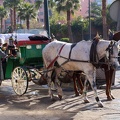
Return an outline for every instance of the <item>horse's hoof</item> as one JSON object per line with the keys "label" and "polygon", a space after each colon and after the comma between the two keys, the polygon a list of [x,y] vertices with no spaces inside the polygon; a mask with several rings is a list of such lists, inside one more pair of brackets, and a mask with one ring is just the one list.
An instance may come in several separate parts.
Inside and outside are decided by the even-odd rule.
{"label": "horse's hoof", "polygon": [[108,102],[109,101],[112,101],[112,97],[108,96],[110,97],[107,97]]}
{"label": "horse's hoof", "polygon": [[82,95],[84,93],[80,91],[79,93]]}
{"label": "horse's hoof", "polygon": [[62,100],[62,95],[58,95],[59,99]]}
{"label": "horse's hoof", "polygon": [[114,99],[116,98],[112,95],[111,94],[112,99]]}
{"label": "horse's hoof", "polygon": [[77,93],[76,92],[75,97],[79,96],[79,93]]}
{"label": "horse's hoof", "polygon": [[89,100],[87,99],[83,101],[85,102],[83,103],[89,103]]}
{"label": "horse's hoof", "polygon": [[100,102],[98,103],[98,107],[99,107],[103,108],[103,106],[102,102]]}

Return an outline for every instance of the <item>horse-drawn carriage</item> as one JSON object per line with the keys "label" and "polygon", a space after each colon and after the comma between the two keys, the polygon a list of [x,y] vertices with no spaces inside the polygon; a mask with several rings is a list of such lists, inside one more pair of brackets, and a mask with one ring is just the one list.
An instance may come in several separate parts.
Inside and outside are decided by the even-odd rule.
{"label": "horse-drawn carriage", "polygon": [[[5,38],[4,44],[5,43],[9,43],[9,39],[12,35],[12,37],[15,41],[16,38],[15,45],[14,51],[17,52],[13,55],[7,58],[6,66],[4,72],[4,79],[11,79],[12,85],[13,88],[16,94],[20,95],[24,94],[27,90],[28,86],[28,82],[33,80],[33,82],[37,83],[38,77],[40,77],[40,74],[38,74],[40,69],[43,68],[42,50],[49,41],[48,37],[40,34],[38,35],[37,33],[37,35],[29,33],[17,33],[15,34],[1,34],[1,38]],[[9,49],[8,47],[9,51],[11,51],[14,49]],[[46,32],[44,31],[43,31],[44,33]]]}
{"label": "horse-drawn carriage", "polygon": [[[96,64],[96,61],[90,61],[89,57],[91,45],[92,45],[92,41],[86,42],[88,41],[83,41],[79,42],[76,44],[60,42],[56,40],[50,43],[49,44],[49,39],[45,37],[40,38],[40,36],[37,36],[32,34],[32,35],[27,36],[26,40],[24,35],[24,37],[21,37],[25,39],[17,39],[16,43],[16,48],[17,53],[15,55],[8,58],[5,76],[5,80],[11,78],[13,88],[16,94],[20,95],[24,94],[27,90],[29,81],[33,81],[34,83],[42,85],[43,84],[47,84],[48,82],[48,88],[51,99],[53,96],[51,90],[51,75],[53,74],[54,66],[56,72],[54,80],[58,90],[58,95],[61,100],[62,95],[61,94],[61,90],[60,86],[56,80],[58,73],[60,67],[63,66],[63,69],[73,71],[83,71],[87,77],[87,78],[91,84],[96,96],[95,95],[97,103],[98,101],[98,106],[102,107],[103,106],[97,95],[95,79],[96,76],[94,67],[95,66],[91,64]],[[108,84],[106,92],[108,99],[112,99],[114,98],[111,94],[110,90],[111,86],[111,77],[113,73],[113,68],[115,68],[118,64],[117,60],[118,58],[118,46],[120,42],[112,42],[104,40],[100,40],[98,48],[98,55],[100,59],[105,58],[106,61],[102,62],[101,60],[100,65],[102,64],[108,78],[106,78],[108,82]],[[86,98],[86,94],[83,96],[85,97],[85,101],[88,102]],[[47,78],[47,82],[44,78],[45,74]],[[19,38],[21,34],[18,34],[17,38]],[[86,93],[85,88],[83,92],[84,93]],[[43,59],[44,61],[44,68],[43,65]],[[111,73],[108,72],[110,71]]]}

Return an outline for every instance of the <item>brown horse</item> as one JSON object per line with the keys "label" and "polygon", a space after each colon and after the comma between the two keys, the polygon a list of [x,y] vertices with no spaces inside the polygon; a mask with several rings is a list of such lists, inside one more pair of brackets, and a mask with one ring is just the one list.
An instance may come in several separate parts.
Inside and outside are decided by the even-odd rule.
{"label": "brown horse", "polygon": [[[106,84],[106,90],[107,100],[111,100],[114,99],[113,94],[112,96],[111,91],[112,79],[115,71],[114,70],[112,67],[108,68],[110,67],[106,64],[104,64],[100,67],[104,69]],[[84,87],[83,83],[83,79],[85,79],[85,74],[83,77],[83,72],[81,71],[79,72],[74,72],[73,74],[73,78],[74,86],[75,96],[79,96],[78,95],[83,93],[83,89]],[[79,89],[77,88],[80,87]],[[80,92],[79,90],[80,88]]]}

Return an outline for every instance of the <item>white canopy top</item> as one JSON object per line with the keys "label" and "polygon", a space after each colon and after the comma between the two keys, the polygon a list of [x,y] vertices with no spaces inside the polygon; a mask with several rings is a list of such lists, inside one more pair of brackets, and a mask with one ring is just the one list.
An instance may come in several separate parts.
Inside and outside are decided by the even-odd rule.
{"label": "white canopy top", "polygon": [[17,41],[22,41],[26,40],[24,41],[28,40],[29,42],[29,38],[28,37],[33,35],[35,34],[25,33],[21,33],[13,34],[15,33],[11,33],[7,34],[0,34],[0,38],[2,42],[2,44],[7,43],[9,43],[9,39],[12,35],[13,36],[13,40],[15,40],[16,37]]}

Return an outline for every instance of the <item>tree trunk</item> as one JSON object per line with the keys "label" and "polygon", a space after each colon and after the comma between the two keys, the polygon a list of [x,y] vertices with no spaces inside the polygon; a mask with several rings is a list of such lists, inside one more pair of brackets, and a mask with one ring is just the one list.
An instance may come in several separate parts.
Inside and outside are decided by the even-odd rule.
{"label": "tree trunk", "polygon": [[70,11],[71,10],[67,11],[67,22],[68,30],[69,40],[70,42],[74,42],[73,39],[71,26],[71,15]]}
{"label": "tree trunk", "polygon": [[3,18],[1,18],[1,32],[2,34],[3,24]]}
{"label": "tree trunk", "polygon": [[27,18],[26,20],[26,24],[28,31],[29,29],[29,18]]}
{"label": "tree trunk", "polygon": [[103,39],[107,39],[107,32],[108,34],[107,29],[106,14],[106,0],[102,0],[102,14],[103,28]]}
{"label": "tree trunk", "polygon": [[16,8],[14,6],[14,25],[13,30],[16,31]]}
{"label": "tree trunk", "polygon": [[13,13],[13,11],[14,10],[10,9],[10,14],[11,26],[12,31],[10,32],[13,32],[13,15],[12,17]]}

